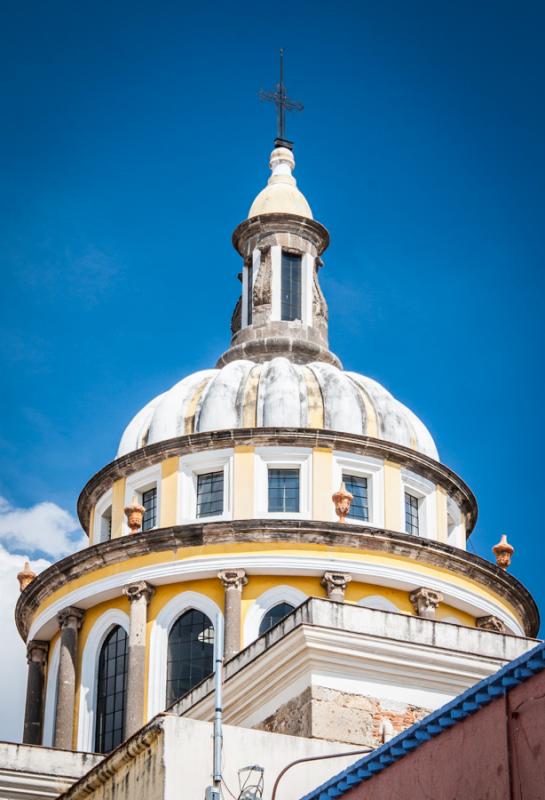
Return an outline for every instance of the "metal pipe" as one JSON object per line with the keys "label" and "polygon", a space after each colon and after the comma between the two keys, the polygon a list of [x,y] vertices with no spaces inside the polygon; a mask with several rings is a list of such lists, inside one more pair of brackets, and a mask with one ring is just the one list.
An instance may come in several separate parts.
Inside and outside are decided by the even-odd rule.
{"label": "metal pipe", "polygon": [[300,758],[292,762],[282,769],[275,781],[272,793],[271,800],[276,800],[276,795],[278,786],[281,779],[288,770],[297,765],[303,763],[313,761],[352,756],[373,752],[374,748],[369,748],[368,748],[345,752]]}
{"label": "metal pipe", "polygon": [[224,627],[223,616],[218,613],[216,618],[216,622],[214,636],[214,658],[215,662],[214,681],[215,707],[214,714],[213,737],[213,783],[216,788],[220,789],[222,774],[221,764],[222,752],[222,694],[223,672]]}

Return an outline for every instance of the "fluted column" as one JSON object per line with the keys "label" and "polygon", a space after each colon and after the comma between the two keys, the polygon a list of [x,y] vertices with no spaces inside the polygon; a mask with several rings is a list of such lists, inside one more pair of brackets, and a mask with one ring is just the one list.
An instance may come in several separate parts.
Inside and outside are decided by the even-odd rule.
{"label": "fluted column", "polygon": [[217,575],[224,587],[225,594],[224,599],[224,616],[225,620],[224,639],[224,657],[226,660],[232,657],[240,650],[241,629],[241,595],[243,586],[248,582],[244,569],[221,570]]}
{"label": "fluted column", "polygon": [[23,743],[37,745],[42,744],[42,734],[44,703],[44,681],[45,669],[49,647],[49,643],[45,641],[33,640],[27,644],[27,654],[28,672],[23,739]]}
{"label": "fluted column", "polygon": [[137,731],[144,723],[145,664],[146,650],[146,637],[147,607],[155,590],[149,583],[142,581],[124,587],[123,592],[128,598],[130,606],[130,618],[128,648],[127,703],[125,725],[125,739]]}
{"label": "fluted column", "polygon": [[352,579],[351,574],[332,572],[325,572],[320,583],[326,588],[328,599],[338,602],[344,602],[347,585]]}
{"label": "fluted column", "polygon": [[57,683],[54,746],[63,749],[72,749],[72,742],[76,681],[76,666],[78,635],[85,611],[76,607],[68,607],[57,614],[57,619],[61,632],[59,665]]}

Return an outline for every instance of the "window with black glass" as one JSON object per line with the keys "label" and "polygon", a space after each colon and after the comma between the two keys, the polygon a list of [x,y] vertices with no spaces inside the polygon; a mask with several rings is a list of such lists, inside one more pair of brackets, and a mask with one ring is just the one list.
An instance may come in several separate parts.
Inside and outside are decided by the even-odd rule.
{"label": "window with black glass", "polygon": [[407,533],[418,535],[419,533],[419,499],[416,497],[406,492],[405,495],[405,528]]}
{"label": "window with black glass", "polygon": [[368,481],[365,477],[343,474],[343,481],[347,489],[353,496],[348,517],[362,521],[369,521],[369,515]]}
{"label": "window with black glass", "polygon": [[284,618],[294,610],[294,606],[286,602],[281,602],[267,611],[260,624],[259,631],[259,635],[262,635]]}
{"label": "window with black glass", "polygon": [[247,323],[249,326],[252,322],[252,316],[253,304],[252,300],[253,292],[253,266],[251,262],[247,265]]}
{"label": "window with black glass", "polygon": [[301,291],[302,281],[302,259],[301,255],[293,254],[288,252],[282,251],[281,270],[281,320],[302,320],[302,314]]}
{"label": "window with black glass", "polygon": [[142,492],[142,504],[145,509],[142,522],[142,531],[153,529],[156,525],[157,513],[157,488],[154,487]]}
{"label": "window with black glass", "polygon": [[208,473],[197,476],[197,510],[196,515],[198,518],[210,516],[219,515],[223,513],[224,486],[224,473],[222,469],[221,471]]}
{"label": "window with black glass", "polygon": [[268,512],[299,512],[299,469],[268,469]]}
{"label": "window with black glass", "polygon": [[214,630],[210,619],[203,613],[195,609],[191,609],[180,616],[171,628],[168,641],[167,682],[167,706],[169,706],[213,672]]}
{"label": "window with black glass", "polygon": [[124,739],[127,679],[127,634],[121,626],[115,626],[103,643],[100,653],[98,664],[97,695],[95,737],[95,752],[102,753],[108,753],[120,744]]}

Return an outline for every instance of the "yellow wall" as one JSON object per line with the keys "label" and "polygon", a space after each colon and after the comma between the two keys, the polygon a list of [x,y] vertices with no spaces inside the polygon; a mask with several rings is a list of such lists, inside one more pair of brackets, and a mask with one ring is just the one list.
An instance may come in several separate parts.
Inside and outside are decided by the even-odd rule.
{"label": "yellow wall", "polygon": [[161,487],[160,516],[159,523],[160,527],[168,527],[176,524],[178,516],[178,483],[179,457],[175,456],[162,462],[161,467]]}
{"label": "yellow wall", "polygon": [[402,517],[402,491],[401,470],[400,466],[392,462],[386,460],[384,463],[384,498],[385,506],[384,510],[385,528],[389,530],[403,531],[404,527]]}
{"label": "yellow wall", "polygon": [[123,532],[124,517],[125,497],[125,486],[126,482],[125,478],[121,478],[113,483],[112,492],[112,517],[111,538],[117,538],[122,536]]}
{"label": "yellow wall", "polygon": [[233,468],[234,478],[233,515],[234,519],[251,519],[254,515],[254,498],[255,494],[254,487],[254,446],[238,446],[234,448],[234,464]]}
{"label": "yellow wall", "polygon": [[317,520],[328,521],[334,518],[332,497],[333,491],[332,483],[333,467],[333,454],[331,448],[314,448],[312,452],[312,519]]}
{"label": "yellow wall", "polygon": [[447,494],[444,488],[437,485],[436,490],[437,524],[436,537],[438,541],[446,543],[448,539],[448,528],[447,505]]}

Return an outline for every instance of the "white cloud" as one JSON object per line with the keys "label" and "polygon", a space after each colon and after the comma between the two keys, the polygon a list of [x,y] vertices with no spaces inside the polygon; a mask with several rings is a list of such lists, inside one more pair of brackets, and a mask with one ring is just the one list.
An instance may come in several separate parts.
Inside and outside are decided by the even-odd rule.
{"label": "white cloud", "polygon": [[84,535],[80,532],[79,524],[71,514],[54,503],[46,502],[39,503],[29,508],[15,508],[4,498],[0,496],[0,542],[4,543],[9,550],[22,549],[32,552],[40,551],[54,558],[58,558],[82,548],[85,543]]}
{"label": "white cloud", "polygon": [[[15,625],[14,610],[19,594],[19,585],[15,575],[22,569],[27,556],[9,553],[0,543],[0,628],[2,639],[2,712],[0,716],[0,740],[21,741],[24,715],[27,670],[25,648]],[[29,559],[33,570],[38,573],[49,566],[49,562],[43,559],[33,560]],[[0,497],[0,517],[9,505]]]}

